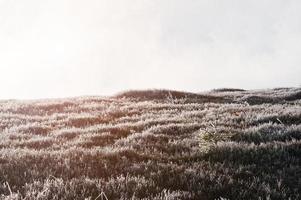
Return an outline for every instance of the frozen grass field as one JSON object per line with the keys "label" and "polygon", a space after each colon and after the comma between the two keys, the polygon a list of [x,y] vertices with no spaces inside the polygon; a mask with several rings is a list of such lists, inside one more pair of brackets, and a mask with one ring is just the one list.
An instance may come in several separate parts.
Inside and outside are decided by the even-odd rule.
{"label": "frozen grass field", "polygon": [[0,199],[68,199],[170,199],[301,199],[301,88],[279,88],[269,90],[247,91],[231,89],[221,89],[199,94],[160,90],[148,91],[130,91],[111,97],[83,97],[66,99],[26,101],[10,100],[0,101]]}

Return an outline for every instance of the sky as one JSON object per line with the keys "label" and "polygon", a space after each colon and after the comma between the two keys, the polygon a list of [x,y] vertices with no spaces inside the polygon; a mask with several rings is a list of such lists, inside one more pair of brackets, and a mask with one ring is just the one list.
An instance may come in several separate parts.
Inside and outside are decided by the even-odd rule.
{"label": "sky", "polygon": [[26,99],[66,97],[88,95],[111,95],[125,90],[162,88],[195,92],[225,87],[251,89],[258,89],[280,87],[301,87],[301,0],[130,0],[15,0],[0,0],[0,99]]}

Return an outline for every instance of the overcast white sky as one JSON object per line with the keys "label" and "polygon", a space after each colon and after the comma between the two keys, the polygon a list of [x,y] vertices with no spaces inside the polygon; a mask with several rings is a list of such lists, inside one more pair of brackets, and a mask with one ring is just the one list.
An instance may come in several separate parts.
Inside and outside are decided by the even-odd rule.
{"label": "overcast white sky", "polygon": [[132,89],[165,88],[198,92],[204,90],[223,87],[230,87],[250,89],[295,86],[301,86],[301,0],[295,0],[104,0],[0,0],[0,98],[42,98],[87,95],[108,95],[124,90]]}

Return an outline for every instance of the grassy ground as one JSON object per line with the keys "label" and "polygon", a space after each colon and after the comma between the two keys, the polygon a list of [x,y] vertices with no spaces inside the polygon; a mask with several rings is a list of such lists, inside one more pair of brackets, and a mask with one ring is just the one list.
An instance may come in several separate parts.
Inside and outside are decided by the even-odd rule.
{"label": "grassy ground", "polygon": [[301,199],[301,88],[280,88],[271,90],[251,91],[221,89],[201,94],[197,94],[169,91],[129,91],[110,98],[87,97],[68,99],[29,101],[19,101],[9,100],[0,102],[0,199],[111,199],[255,199]]}

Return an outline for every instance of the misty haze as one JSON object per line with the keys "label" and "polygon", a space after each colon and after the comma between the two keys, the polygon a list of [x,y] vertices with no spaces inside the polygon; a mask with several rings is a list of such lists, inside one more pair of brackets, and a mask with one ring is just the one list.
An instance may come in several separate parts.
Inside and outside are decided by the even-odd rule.
{"label": "misty haze", "polygon": [[73,0],[0,0],[0,200],[112,200],[119,199],[170,200],[301,199],[301,0],[227,0],[223,1],[203,0],[91,0],[87,1]]}

